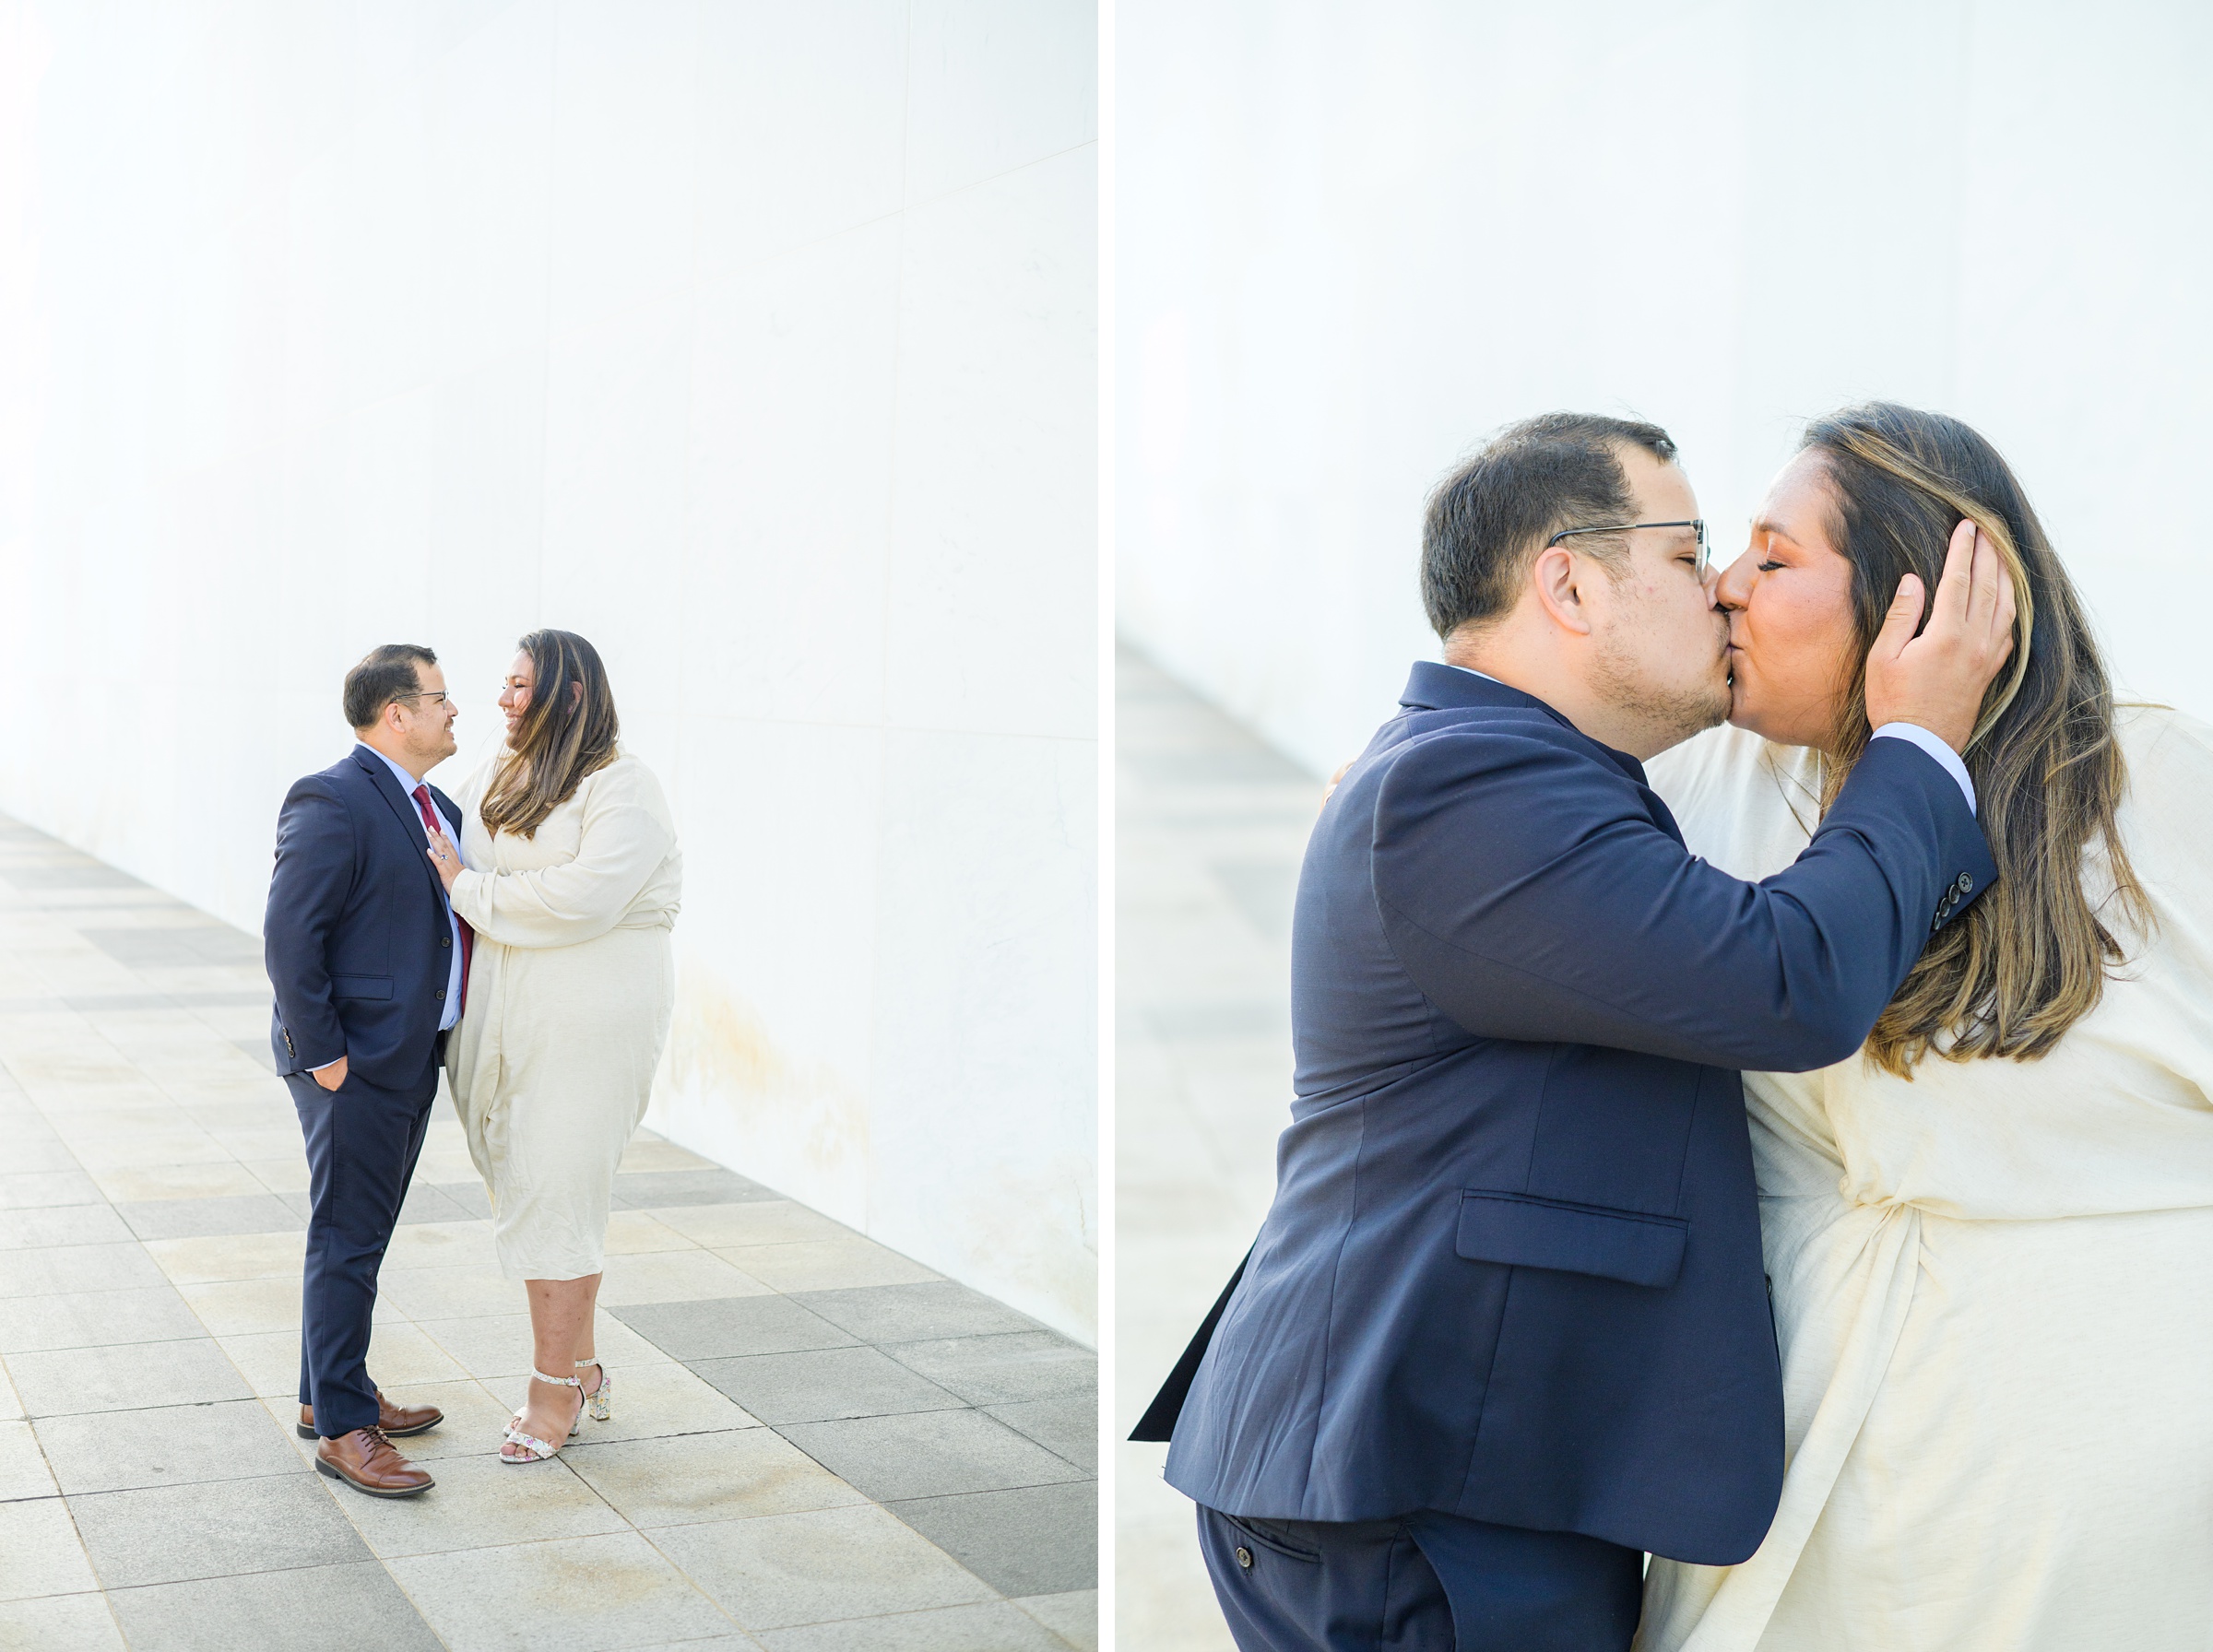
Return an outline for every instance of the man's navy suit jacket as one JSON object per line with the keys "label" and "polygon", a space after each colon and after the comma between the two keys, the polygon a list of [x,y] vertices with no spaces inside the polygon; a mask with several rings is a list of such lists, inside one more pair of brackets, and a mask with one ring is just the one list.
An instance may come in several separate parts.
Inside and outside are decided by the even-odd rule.
{"label": "man's navy suit jacket", "polygon": [[1279,1148],[1278,1194],[1175,1424],[1166,1478],[1204,1506],[1251,1517],[1352,1522],[1429,1508],[1524,1528],[1573,1531],[1697,1564],[1741,1563],[1761,1542],[1778,1504],[1783,1464],[1782,1399],[1739,1069],[1812,1070],[1852,1056],[1931,936],[1996,876],[1985,842],[1954,778],[1907,740],[1874,740],[1795,866],[1757,884],[1738,881],[1692,856],[1638,761],[1584,737],[1538,699],[1470,673],[1421,664],[1402,703],[1324,807],[1301,870],[1294,932],[1295,1103]]}
{"label": "man's navy suit jacket", "polygon": [[[347,1056],[349,1075],[389,1090],[419,1084],[432,1064],[449,976],[453,934],[442,884],[429,857],[422,817],[386,763],[360,745],[346,759],[293,785],[280,811],[275,864],[265,922],[265,962],[276,996],[272,1044],[280,1076],[302,1072]],[[433,786],[430,794],[456,843],[462,816],[456,803]]]}

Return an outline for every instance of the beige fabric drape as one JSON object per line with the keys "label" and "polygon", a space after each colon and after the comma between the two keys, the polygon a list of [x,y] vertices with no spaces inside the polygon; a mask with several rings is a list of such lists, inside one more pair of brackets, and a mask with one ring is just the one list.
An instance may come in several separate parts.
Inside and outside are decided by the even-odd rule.
{"label": "beige fabric drape", "polygon": [[673,1009],[674,972],[669,931],[680,905],[681,866],[672,819],[657,780],[627,753],[585,780],[530,837],[485,832],[479,810],[498,754],[496,750],[463,786],[465,870],[452,890],[453,906],[477,931],[465,1012],[449,1044],[448,1068],[457,1112],[493,1209],[495,1252],[507,1278],[564,1280],[600,1272],[615,1166],[644,1113]]}
{"label": "beige fabric drape", "polygon": [[[1784,1369],[1789,1466],[1780,1511],[1760,1552],[1734,1569],[1652,1563],[1639,1646],[1648,1652],[1885,1648],[1885,1652],[2206,1652],[2213,1644],[2213,728],[2169,710],[2137,707],[2120,714],[2130,781],[2120,829],[2158,917],[2151,938],[2133,938],[2124,976],[2043,1061],[1923,1062],[1910,1083],[1857,1058],[1810,1075],[1746,1074],[1746,1084]],[[1649,765],[1694,852],[1739,877],[1770,876],[1805,847],[1816,778],[1813,756],[1724,728]]]}

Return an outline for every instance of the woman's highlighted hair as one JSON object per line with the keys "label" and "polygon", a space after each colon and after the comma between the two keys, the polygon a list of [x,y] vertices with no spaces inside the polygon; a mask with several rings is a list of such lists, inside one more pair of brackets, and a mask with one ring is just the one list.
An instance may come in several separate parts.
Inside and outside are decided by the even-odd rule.
{"label": "woman's highlighted hair", "polygon": [[1859,645],[1842,702],[1846,719],[1832,738],[1821,801],[1826,809],[1872,735],[1864,715],[1864,660],[1901,576],[1911,572],[1934,593],[1953,529],[1970,519],[1994,543],[2014,583],[2017,612],[2013,667],[1989,690],[1965,759],[2000,879],[1966,914],[1936,933],[1876,1024],[1866,1049],[1879,1067],[1905,1077],[1931,1051],[1951,1060],[2040,1057],[2101,1001],[2106,973],[2124,960],[2124,947],[2108,919],[2143,930],[2149,912],[2115,827],[2126,772],[2112,729],[2113,697],[2082,605],[2017,479],[1994,448],[1962,421],[1878,401],[1815,419],[1801,444],[1820,455],[1836,505],[1835,542],[1853,566],[1852,598]]}
{"label": "woman's highlighted hair", "polygon": [[479,815],[489,832],[510,831],[528,839],[556,808],[573,795],[583,779],[615,760],[620,726],[605,669],[597,650],[581,635],[559,630],[540,630],[523,636],[516,646],[531,658],[535,678],[530,702],[482,801]]}

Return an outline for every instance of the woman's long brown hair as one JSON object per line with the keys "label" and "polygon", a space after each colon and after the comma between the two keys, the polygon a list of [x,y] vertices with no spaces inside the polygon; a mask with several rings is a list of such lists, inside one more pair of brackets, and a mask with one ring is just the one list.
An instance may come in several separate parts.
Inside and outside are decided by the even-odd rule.
{"label": "woman's long brown hair", "polygon": [[[2115,826],[2126,773],[2113,730],[2113,696],[2081,603],[2017,479],[1996,449],[1966,424],[1945,416],[1876,401],[1813,421],[1801,444],[1820,455],[1836,499],[1836,545],[1853,565],[1852,597],[1858,645],[1821,793],[1825,811],[1872,735],[1864,714],[1864,663],[1901,576],[1913,572],[1935,592],[1954,527],[1972,519],[1995,546],[2014,583],[2017,608],[2014,660],[1989,690],[1965,761],[1976,789],[1979,818],[2000,872],[1994,887],[1935,935],[1876,1025],[1866,1051],[1882,1068],[1903,1077],[1932,1050],[1949,1060],[2040,1057],[2101,1001],[2106,976],[2125,956],[2116,926],[2148,929],[2150,913]],[[2099,900],[2085,891],[2086,872],[2101,872]]]}
{"label": "woman's long brown hair", "polygon": [[565,631],[541,630],[522,636],[516,646],[532,660],[535,680],[529,703],[479,807],[481,820],[491,834],[505,830],[529,839],[552,811],[573,795],[583,779],[613,761],[617,754],[619,722],[605,668],[598,653],[585,638]]}

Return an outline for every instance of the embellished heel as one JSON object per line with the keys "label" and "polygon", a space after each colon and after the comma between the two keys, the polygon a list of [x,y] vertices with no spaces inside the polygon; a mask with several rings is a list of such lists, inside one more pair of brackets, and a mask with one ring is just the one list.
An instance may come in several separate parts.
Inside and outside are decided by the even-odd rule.
{"label": "embellished heel", "polygon": [[597,1365],[599,1372],[599,1381],[593,1389],[582,1390],[588,1413],[594,1421],[603,1422],[611,1421],[611,1375],[603,1363],[596,1360],[580,1360],[574,1363],[577,1370]]}
{"label": "embellished heel", "polygon": [[[521,1432],[521,1413],[517,1413],[505,1431],[506,1441],[522,1448],[527,1456],[510,1457],[502,1451],[500,1461],[512,1465],[549,1460],[558,1453],[565,1440],[560,1443],[549,1442]],[[580,1381],[574,1376],[552,1376],[533,1369],[530,1375],[536,1380],[552,1386],[565,1386],[577,1389],[580,1402],[567,1431],[566,1438],[573,1439],[580,1433],[586,1404]]]}

